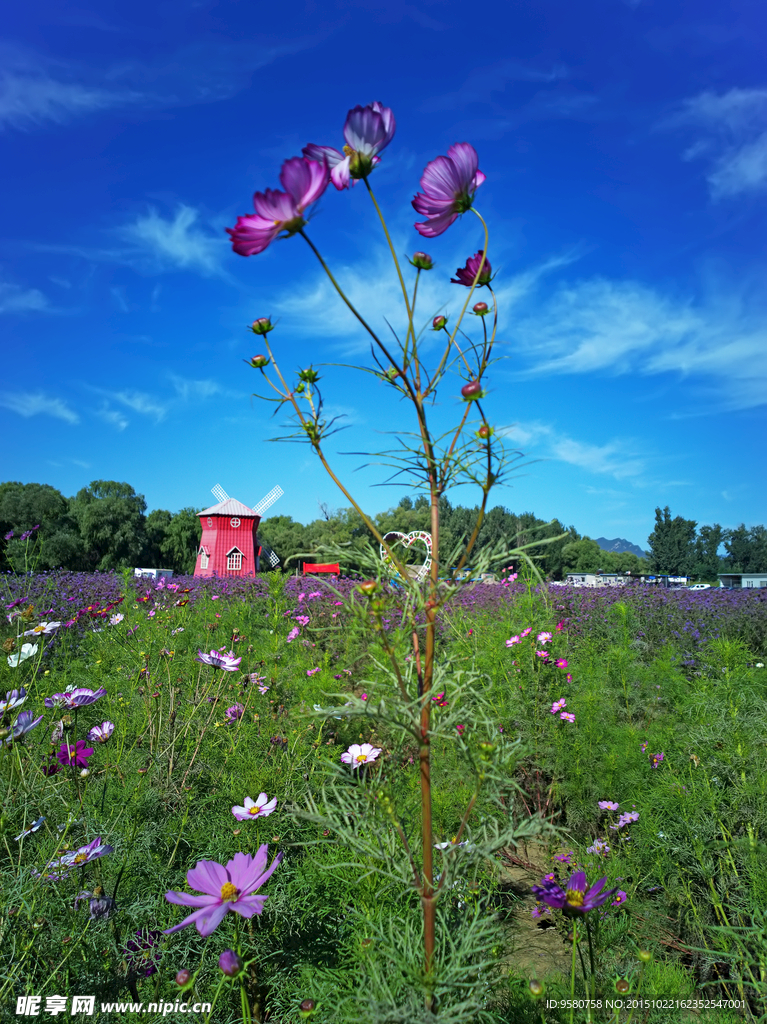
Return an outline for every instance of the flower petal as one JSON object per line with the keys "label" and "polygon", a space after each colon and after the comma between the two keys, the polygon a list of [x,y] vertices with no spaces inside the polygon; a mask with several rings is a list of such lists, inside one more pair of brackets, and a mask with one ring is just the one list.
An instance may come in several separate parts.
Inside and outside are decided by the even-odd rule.
{"label": "flower petal", "polygon": [[222,886],[230,880],[226,869],[216,861],[200,860],[187,874],[187,881],[190,887],[219,899]]}

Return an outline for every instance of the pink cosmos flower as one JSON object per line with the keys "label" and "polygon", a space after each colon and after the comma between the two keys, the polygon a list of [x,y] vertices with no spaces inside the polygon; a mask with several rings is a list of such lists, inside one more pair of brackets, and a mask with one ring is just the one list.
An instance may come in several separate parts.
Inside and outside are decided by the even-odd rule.
{"label": "pink cosmos flower", "polygon": [[172,934],[193,923],[200,935],[206,937],[212,934],[230,910],[246,918],[262,913],[265,896],[254,894],[265,883],[282,860],[282,853],[278,853],[267,869],[268,845],[263,843],[259,848],[255,857],[239,852],[225,866],[213,861],[200,860],[187,874],[187,884],[203,894],[198,895],[168,891],[165,898],[170,902],[181,906],[198,908],[178,925],[166,930],[163,934]]}
{"label": "pink cosmos flower", "polygon": [[308,677],[312,676],[315,674],[320,670],[318,666],[314,668],[306,671],[307,678]]}
{"label": "pink cosmos flower", "polygon": [[348,112],[343,132],[346,143],[342,153],[332,147],[309,144],[301,150],[305,157],[315,161],[323,161],[330,170],[330,178],[338,191],[354,186],[357,180],[366,178],[380,162],[378,155],[391,141],[395,133],[396,123],[392,110],[376,101],[364,107],[358,106]]}
{"label": "pink cosmos flower", "polygon": [[243,821],[271,814],[276,809],[277,803],[276,797],[269,800],[267,794],[261,793],[255,801],[251,798],[246,796],[244,799],[244,806],[232,806],[232,812],[237,820]]}
{"label": "pink cosmos flower", "polygon": [[280,180],[286,192],[268,189],[264,192],[256,192],[253,201],[257,213],[238,217],[235,228],[226,230],[231,237],[233,250],[240,255],[247,256],[263,252],[283,230],[288,238],[302,229],[307,222],[303,216],[306,209],[320,198],[328,185],[328,166],[326,162],[295,157],[284,162],[280,175]]}
{"label": "pink cosmos flower", "polygon": [[341,756],[342,762],[351,765],[353,770],[358,768],[365,764],[371,763],[376,760],[382,751],[380,748],[376,748],[367,742],[361,745],[357,744],[352,744]]}
{"label": "pink cosmos flower", "polygon": [[456,727],[460,737],[462,735],[466,727],[464,724],[457,724]]}
{"label": "pink cosmos flower", "polygon": [[225,721],[228,723],[238,721],[245,714],[245,706],[238,702],[226,709],[225,716]]}
{"label": "pink cosmos flower", "polygon": [[44,703],[47,708],[60,707],[71,710],[82,706],[86,706],[93,703],[108,692],[103,687],[94,692],[91,688],[70,686],[62,693],[57,693],[48,698],[45,698]]}
{"label": "pink cosmos flower", "polygon": [[286,640],[289,644],[300,635],[300,630],[298,626],[296,626],[287,635]]}
{"label": "pink cosmos flower", "polygon": [[505,642],[507,647],[511,647],[515,644],[522,642],[520,636],[516,635],[513,636]]}
{"label": "pink cosmos flower", "polygon": [[520,637],[524,638],[532,632],[532,628],[528,627],[520,633]]}
{"label": "pink cosmos flower", "polygon": [[88,739],[93,742],[105,743],[111,736],[115,727],[111,721],[105,721],[100,725],[93,726],[88,733]]}
{"label": "pink cosmos flower", "polygon": [[446,231],[458,217],[471,208],[475,191],[487,178],[478,168],[478,156],[475,149],[468,143],[459,143],[450,147],[447,156],[439,156],[427,165],[419,182],[423,191],[417,194],[411,202],[417,213],[427,216],[427,221],[415,224],[416,230],[424,237],[437,237]]}
{"label": "pink cosmos flower", "polygon": [[537,641],[543,643],[552,640],[552,632],[542,632],[537,635]]}
{"label": "pink cosmos flower", "polygon": [[566,659],[558,658],[555,663],[557,668],[564,669],[568,667],[568,663]]}
{"label": "pink cosmos flower", "polygon": [[[477,278],[477,287],[488,285],[492,279],[492,269],[489,260],[482,261],[484,251],[480,250],[472,257],[468,258],[464,267],[456,270],[456,279],[451,279],[451,283],[458,283],[470,288],[474,285],[475,278]],[[520,635],[524,636],[532,631],[530,628]],[[480,273],[480,264],[482,268]]]}
{"label": "pink cosmos flower", "polygon": [[235,658],[234,652],[224,653],[215,650],[211,650],[209,654],[205,654],[202,650],[198,650],[198,654],[195,660],[207,665],[221,669],[225,671],[232,672],[237,670],[241,662],[242,658]]}
{"label": "pink cosmos flower", "polygon": [[567,673],[565,678],[568,683],[572,683],[572,678],[573,680],[572,674],[568,673]]}
{"label": "pink cosmos flower", "polygon": [[536,650],[535,654],[539,657],[545,659],[547,659],[549,655],[547,651],[543,650]]}
{"label": "pink cosmos flower", "polygon": [[598,806],[600,809],[605,810],[615,811],[619,809],[619,803],[612,801],[599,801]]}
{"label": "pink cosmos flower", "polygon": [[552,714],[556,714],[561,711],[567,706],[566,701],[563,697],[552,704],[551,711]]}
{"label": "pink cosmos flower", "polygon": [[443,692],[432,698],[432,702],[434,702],[440,707],[445,707],[449,704],[445,697],[445,692]]}
{"label": "pink cosmos flower", "polygon": [[562,711],[560,715],[561,719],[570,723],[573,723],[575,720],[575,715],[571,713],[566,712]]}

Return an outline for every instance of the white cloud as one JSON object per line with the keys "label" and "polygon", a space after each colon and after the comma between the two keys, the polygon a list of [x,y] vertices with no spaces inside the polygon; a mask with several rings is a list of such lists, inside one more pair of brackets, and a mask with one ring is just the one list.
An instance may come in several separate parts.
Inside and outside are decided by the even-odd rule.
{"label": "white cloud", "polygon": [[567,77],[567,68],[562,65],[554,65],[545,70],[525,65],[513,59],[505,59],[492,64],[473,69],[456,91],[431,98],[420,105],[420,111],[427,113],[444,110],[455,111],[464,108],[468,105],[478,103],[485,105],[493,102],[493,94],[504,92],[510,82],[518,81],[540,83],[552,83]]}
{"label": "white cloud", "polygon": [[537,421],[525,424],[516,424],[500,428],[498,433],[512,445],[529,449],[525,454],[567,463],[595,474],[609,475],[618,480],[623,480],[640,477],[646,470],[645,460],[634,452],[627,441],[616,439],[600,446],[577,440],[552,426]]}
{"label": "white cloud", "polygon": [[79,423],[79,416],[61,399],[49,397],[41,392],[21,392],[13,393],[5,392],[0,395],[0,405],[26,418],[38,415],[47,415],[60,419],[73,425]]}
{"label": "white cloud", "polygon": [[142,100],[141,94],[132,91],[112,92],[101,88],[53,78],[44,74],[7,71],[0,79],[0,129],[9,127],[23,130],[49,123],[62,124],[77,116],[99,110],[105,110]]}
{"label": "white cloud", "polygon": [[101,409],[97,411],[97,415],[106,422],[120,431],[125,430],[130,423],[120,411],[110,409],[106,403]]}
{"label": "white cloud", "polygon": [[721,94],[707,91],[685,100],[678,111],[664,121],[662,127],[694,126],[704,133],[683,154],[683,159],[690,160],[706,156],[711,162],[707,176],[712,198],[717,199],[760,191],[767,188],[767,88],[742,89],[733,88]]}
{"label": "white cloud", "polygon": [[132,245],[132,252],[128,254],[129,259],[147,260],[158,269],[178,269],[195,271],[206,276],[222,274],[221,261],[227,250],[225,237],[202,231],[196,224],[199,214],[194,208],[181,204],[173,218],[165,219],[154,208],[122,228],[119,233]]}
{"label": "white cloud", "polygon": [[700,303],[690,296],[668,295],[637,282],[595,278],[562,285],[526,317],[503,318],[502,325],[517,351],[526,351],[529,363],[525,375],[606,373],[648,375],[671,372],[696,379],[695,386],[720,408],[746,408],[764,404],[767,394],[767,307],[759,295],[759,285],[749,281],[736,285],[711,279],[705,283],[705,299]]}
{"label": "white cloud", "polygon": [[224,390],[218,383],[212,380],[190,380],[171,374],[170,379],[178,397],[183,401],[188,401],[192,399],[204,399],[223,394]]}
{"label": "white cloud", "polygon": [[27,289],[15,284],[7,282],[0,282],[0,314],[7,313],[18,313],[47,310],[49,306],[47,297],[37,289]]}

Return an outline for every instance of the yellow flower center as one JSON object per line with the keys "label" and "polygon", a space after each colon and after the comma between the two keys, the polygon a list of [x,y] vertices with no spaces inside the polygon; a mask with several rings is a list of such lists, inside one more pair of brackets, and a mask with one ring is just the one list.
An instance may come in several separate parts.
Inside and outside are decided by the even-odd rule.
{"label": "yellow flower center", "polygon": [[250,808],[249,807],[248,813],[252,815],[258,815],[260,812],[261,808],[258,806],[254,806]]}
{"label": "yellow flower center", "polygon": [[79,853],[74,858],[72,863],[77,864],[87,861],[87,854]]}
{"label": "yellow flower center", "polygon": [[568,889],[566,893],[566,900],[569,905],[573,907],[582,907],[584,903],[584,895],[581,891]]}
{"label": "yellow flower center", "polygon": [[343,146],[343,150],[344,154],[348,157],[355,153],[355,150],[347,144]]}
{"label": "yellow flower center", "polygon": [[227,881],[221,888],[220,894],[223,901],[236,901],[239,891],[233,883]]}
{"label": "yellow flower center", "polygon": [[362,753],[356,755],[356,761],[360,763],[365,763],[367,759],[366,755]]}

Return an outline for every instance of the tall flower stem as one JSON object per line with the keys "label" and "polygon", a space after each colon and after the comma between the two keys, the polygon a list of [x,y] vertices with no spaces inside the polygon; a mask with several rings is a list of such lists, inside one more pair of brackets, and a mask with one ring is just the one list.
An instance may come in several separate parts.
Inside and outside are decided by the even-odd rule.
{"label": "tall flower stem", "polygon": [[573,918],[572,938],[573,946],[571,966],[571,995],[570,1018],[570,1024],[573,1024],[574,1020],[575,986],[576,962],[577,938],[577,920]]}

